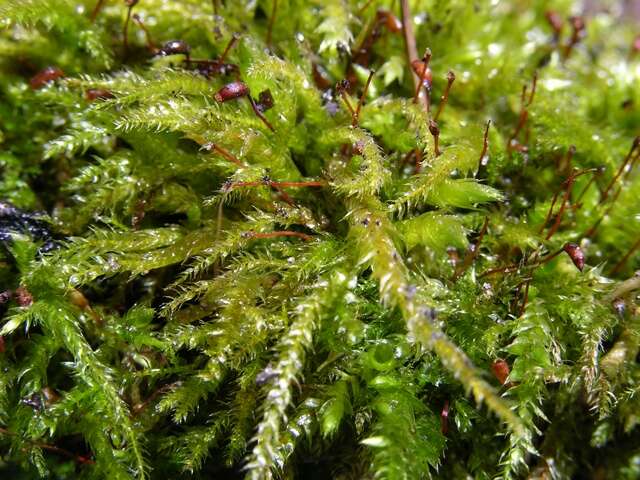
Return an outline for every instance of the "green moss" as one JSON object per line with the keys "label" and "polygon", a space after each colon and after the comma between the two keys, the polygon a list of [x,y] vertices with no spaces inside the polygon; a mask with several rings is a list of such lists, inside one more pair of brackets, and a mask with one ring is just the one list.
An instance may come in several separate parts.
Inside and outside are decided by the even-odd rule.
{"label": "green moss", "polygon": [[[616,16],[616,8],[585,15],[586,29],[579,31],[573,2],[364,1],[262,0],[248,2],[143,0],[136,2],[77,0],[1,0],[0,5],[0,293],[0,473],[15,478],[340,478],[638,478],[640,322],[638,300],[640,149],[640,51],[633,49],[633,25]],[[432,49],[430,108],[414,97],[417,84],[405,51]],[[249,91],[221,103],[230,83],[242,81]],[[405,35],[390,12],[413,19],[414,37]],[[38,73],[49,65],[65,71],[48,83]],[[190,55],[163,47],[171,39],[187,42]],[[548,19],[552,8],[564,25],[558,39]],[[444,108],[447,71],[456,73]],[[215,62],[229,46],[224,67]]]}

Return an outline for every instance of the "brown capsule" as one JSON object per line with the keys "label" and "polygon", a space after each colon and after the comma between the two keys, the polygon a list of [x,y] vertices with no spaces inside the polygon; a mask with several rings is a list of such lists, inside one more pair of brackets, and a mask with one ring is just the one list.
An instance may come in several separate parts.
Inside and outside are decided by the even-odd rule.
{"label": "brown capsule", "polygon": [[[432,72],[430,68],[426,65],[426,73],[425,70],[425,62],[416,59],[411,62],[412,68],[418,77],[424,78],[423,84],[425,87],[430,88],[432,80]],[[424,71],[424,77],[423,76]]]}
{"label": "brown capsule", "polygon": [[261,113],[263,113],[268,110],[272,108],[274,104],[274,100],[272,95],[269,89],[259,92],[258,98],[258,102],[257,100],[256,106]]}
{"label": "brown capsule", "polygon": [[510,368],[508,363],[503,359],[498,358],[491,365],[492,372],[499,382],[503,385],[507,382],[508,377],[510,373]]}
{"label": "brown capsule", "polygon": [[341,92],[348,92],[351,86],[350,83],[347,79],[344,79],[337,82],[336,87],[336,91],[340,93]]}
{"label": "brown capsule", "polygon": [[439,135],[440,133],[440,131],[438,125],[435,121],[431,120],[429,122],[429,130],[430,132],[434,137]]}
{"label": "brown capsule", "polygon": [[190,62],[196,64],[196,71],[200,74],[208,78],[211,78],[217,76],[225,76],[239,73],[239,67],[235,64],[225,63],[221,63],[214,61],[210,61],[190,60]]}
{"label": "brown capsule", "polygon": [[0,353],[4,353],[5,351],[5,344],[4,337],[2,336],[0,336]]}
{"label": "brown capsule", "polygon": [[165,43],[158,52],[160,55],[165,56],[171,55],[182,54],[188,57],[190,53],[191,49],[189,45],[185,42],[181,40],[172,40]]}
{"label": "brown capsule", "polygon": [[214,95],[214,99],[220,103],[235,99],[242,97],[246,97],[250,104],[252,109],[258,118],[273,132],[274,128],[264,115],[250,94],[250,90],[246,84],[240,81],[236,81],[228,84],[223,87],[217,92]]}
{"label": "brown capsule", "polygon": [[380,21],[384,21],[384,24],[387,29],[388,30],[393,33],[398,33],[402,32],[403,25],[401,21],[389,11],[383,9],[377,10],[377,17]]}
{"label": "brown capsule", "polygon": [[449,70],[446,77],[448,82],[448,83],[452,83],[455,81],[456,77],[454,72],[450,70]]}
{"label": "brown capsule", "polygon": [[545,17],[549,24],[556,34],[560,33],[563,27],[563,22],[562,18],[558,12],[552,10],[548,10],[550,11],[545,12]]}
{"label": "brown capsule", "polygon": [[569,256],[576,267],[582,272],[584,268],[585,264],[585,260],[584,253],[578,245],[574,243],[568,243],[562,248]]}
{"label": "brown capsule", "polygon": [[249,89],[246,84],[240,81],[236,81],[228,84],[222,87],[219,91],[214,94],[214,99],[220,103],[239,98],[248,95]]}
{"label": "brown capsule", "polygon": [[30,81],[30,87],[35,90],[42,88],[48,84],[48,83],[60,78],[64,77],[64,73],[61,69],[52,66],[48,66],[36,74]]}
{"label": "brown capsule", "polygon": [[140,0],[125,0],[125,5],[129,7],[132,7],[136,5],[139,1]]}
{"label": "brown capsule", "polygon": [[573,16],[569,18],[569,21],[573,28],[576,32],[580,32],[584,30],[585,28],[585,23],[583,17],[579,16]]}
{"label": "brown capsule", "polygon": [[47,386],[42,388],[41,393],[43,399],[46,407],[49,407],[58,401],[59,401],[60,397],[54,390]]}
{"label": "brown capsule", "polygon": [[19,306],[24,307],[29,307],[33,302],[33,296],[26,288],[21,286],[16,289],[15,292],[16,300]]}
{"label": "brown capsule", "polygon": [[452,246],[448,247],[447,246],[446,252],[448,256],[448,260],[451,265],[455,266],[459,263],[460,259],[459,254],[456,248]]}
{"label": "brown capsule", "polygon": [[437,123],[433,120],[429,120],[429,130],[432,135],[434,139],[434,153],[436,157],[440,156],[441,152],[439,148],[439,139],[440,131]]}
{"label": "brown capsule", "polygon": [[87,309],[89,306],[89,301],[80,291],[76,289],[72,289],[69,294],[69,298],[72,304],[83,310]]}
{"label": "brown capsule", "polygon": [[354,154],[357,155],[362,155],[365,147],[365,142],[361,140],[357,140],[353,145],[352,149]]}
{"label": "brown capsule", "polygon": [[112,92],[106,89],[98,88],[88,89],[85,93],[85,98],[89,101],[101,100],[105,100],[115,98]]}

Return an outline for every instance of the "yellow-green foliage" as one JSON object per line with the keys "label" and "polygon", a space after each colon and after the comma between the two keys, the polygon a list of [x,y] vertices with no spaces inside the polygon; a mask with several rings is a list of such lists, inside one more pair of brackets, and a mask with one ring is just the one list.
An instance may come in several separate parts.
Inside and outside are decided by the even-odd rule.
{"label": "yellow-green foliage", "polygon": [[[639,328],[640,190],[640,39],[621,1],[577,16],[583,2],[558,1],[230,0],[0,0],[0,475],[10,478],[337,478],[341,479],[504,478],[640,478]],[[414,101],[416,86],[407,52],[431,50],[429,101]],[[243,94],[225,102],[231,82],[242,82]],[[40,72],[48,66],[63,70],[47,83]],[[171,40],[185,41],[190,51],[168,51]],[[401,17],[412,19],[414,36],[400,28]],[[447,92],[447,72],[456,77]]]}

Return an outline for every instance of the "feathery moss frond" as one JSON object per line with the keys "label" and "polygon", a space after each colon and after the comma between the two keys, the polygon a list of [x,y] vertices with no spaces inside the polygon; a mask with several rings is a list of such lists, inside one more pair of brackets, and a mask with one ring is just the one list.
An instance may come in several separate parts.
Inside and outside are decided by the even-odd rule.
{"label": "feathery moss frond", "polygon": [[639,240],[640,134],[640,45],[627,6],[557,2],[304,0],[210,1],[7,0],[0,2],[0,344],[0,476],[124,479],[154,477],[401,479],[450,478],[637,478],[638,466]]}

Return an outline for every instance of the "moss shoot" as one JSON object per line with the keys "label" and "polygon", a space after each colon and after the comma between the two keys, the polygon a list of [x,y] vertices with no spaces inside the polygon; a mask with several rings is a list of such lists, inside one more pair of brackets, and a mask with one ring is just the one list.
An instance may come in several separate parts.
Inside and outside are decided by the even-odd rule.
{"label": "moss shoot", "polygon": [[114,479],[212,478],[247,479],[640,479],[640,233],[640,32],[621,2],[417,0],[0,0],[0,474],[3,478]]}

